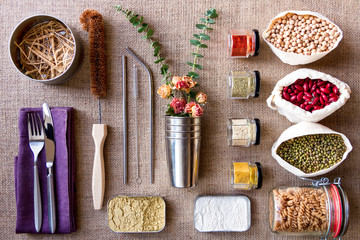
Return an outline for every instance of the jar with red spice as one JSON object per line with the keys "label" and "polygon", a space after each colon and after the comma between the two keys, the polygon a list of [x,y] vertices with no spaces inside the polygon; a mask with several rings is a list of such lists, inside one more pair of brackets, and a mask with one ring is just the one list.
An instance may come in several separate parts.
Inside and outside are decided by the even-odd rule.
{"label": "jar with red spice", "polygon": [[252,31],[244,30],[230,30],[228,36],[228,57],[233,58],[247,58],[250,56],[257,56],[259,52],[260,43],[260,39],[258,30],[254,29]]}

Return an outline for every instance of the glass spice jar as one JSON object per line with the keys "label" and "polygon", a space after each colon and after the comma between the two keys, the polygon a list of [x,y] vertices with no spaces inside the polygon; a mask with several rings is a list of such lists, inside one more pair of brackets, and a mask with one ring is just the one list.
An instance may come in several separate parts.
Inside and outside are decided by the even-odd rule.
{"label": "glass spice jar", "polygon": [[259,190],[262,186],[262,174],[261,165],[259,162],[255,162],[255,164],[253,164],[246,162],[234,162],[231,164],[230,173],[230,182],[233,189],[248,190],[250,190],[254,188]]}
{"label": "glass spice jar", "polygon": [[243,118],[245,119],[229,119],[228,124],[228,145],[237,147],[239,146],[244,147],[248,147],[251,145],[259,145],[260,141],[260,120],[256,118],[254,119],[249,119]]}
{"label": "glass spice jar", "polygon": [[231,99],[248,99],[249,97],[253,97],[255,98],[259,96],[260,88],[260,74],[258,71],[238,70],[234,70],[229,72],[228,93],[228,98]]}
{"label": "glass spice jar", "polygon": [[349,206],[348,197],[340,185],[340,177],[333,183],[329,183],[327,178],[323,178],[322,180],[313,182],[313,186],[297,187],[279,187],[270,191],[269,196],[269,221],[271,231],[278,234],[289,236],[318,236],[322,239],[327,239],[340,238],[346,233],[349,219]]}
{"label": "glass spice jar", "polygon": [[247,58],[250,56],[257,56],[259,52],[260,43],[260,39],[258,30],[254,29],[252,31],[242,30],[230,30],[228,34],[228,57],[233,58]]}

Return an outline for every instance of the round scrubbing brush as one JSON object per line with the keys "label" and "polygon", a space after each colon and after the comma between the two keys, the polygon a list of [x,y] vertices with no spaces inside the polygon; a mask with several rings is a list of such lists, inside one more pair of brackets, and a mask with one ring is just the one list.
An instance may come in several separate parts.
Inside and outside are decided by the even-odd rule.
{"label": "round scrubbing brush", "polygon": [[89,33],[89,44],[90,72],[91,92],[99,101],[99,124],[93,124],[92,134],[95,144],[95,151],[92,181],[92,189],[94,208],[98,210],[102,208],[105,189],[105,176],[104,163],[103,148],[106,136],[107,136],[107,125],[101,123],[101,115],[100,98],[106,96],[106,64],[105,43],[105,39],[103,19],[101,14],[95,10],[89,9],[83,12],[80,17],[80,23],[82,24],[82,28]]}

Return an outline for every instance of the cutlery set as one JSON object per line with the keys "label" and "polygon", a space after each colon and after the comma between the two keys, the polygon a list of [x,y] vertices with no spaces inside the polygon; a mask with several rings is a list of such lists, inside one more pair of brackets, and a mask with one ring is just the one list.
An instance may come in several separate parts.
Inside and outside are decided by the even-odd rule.
{"label": "cutlery set", "polygon": [[29,145],[34,157],[34,217],[35,229],[39,233],[42,225],[42,208],[41,193],[39,177],[39,172],[38,159],[39,154],[45,146],[47,175],[47,189],[48,211],[49,225],[51,233],[55,233],[56,227],[56,207],[55,202],[54,179],[53,167],[55,158],[55,150],[54,127],[53,121],[50,109],[48,105],[45,102],[42,106],[43,118],[43,122],[38,113],[28,113],[28,127]]}

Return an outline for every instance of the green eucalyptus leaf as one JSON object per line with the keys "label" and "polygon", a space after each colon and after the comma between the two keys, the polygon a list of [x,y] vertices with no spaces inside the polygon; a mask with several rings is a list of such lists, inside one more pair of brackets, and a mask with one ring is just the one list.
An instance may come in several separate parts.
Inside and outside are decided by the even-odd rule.
{"label": "green eucalyptus leaf", "polygon": [[138,27],[137,30],[140,34],[142,32],[145,31],[146,27],[140,26],[142,27]]}
{"label": "green eucalyptus leaf", "polygon": [[194,37],[198,39],[200,39],[200,35],[198,34],[193,34]]}
{"label": "green eucalyptus leaf", "polygon": [[203,58],[204,56],[198,53],[190,53],[193,55],[198,57],[199,58]]}
{"label": "green eucalyptus leaf", "polygon": [[151,47],[155,48],[155,47],[159,45],[159,42],[153,42],[151,45]]}
{"label": "green eucalyptus leaf", "polygon": [[209,30],[213,30],[213,28],[206,27],[208,28],[205,29]]}
{"label": "green eucalyptus leaf", "polygon": [[143,27],[147,28],[148,26],[148,24],[147,23],[143,23],[142,26]]}
{"label": "green eucalyptus leaf", "polygon": [[161,73],[162,75],[166,75],[168,71],[168,67],[169,69],[168,65],[165,64],[161,66]]}
{"label": "green eucalyptus leaf", "polygon": [[195,67],[196,68],[201,70],[203,67],[201,65],[197,64],[193,64]]}
{"label": "green eucalyptus leaf", "polygon": [[154,51],[155,51],[159,52],[161,48],[161,46],[159,45],[155,47]]}
{"label": "green eucalyptus leaf", "polygon": [[131,23],[135,22],[137,19],[137,15],[133,15],[129,20]]}
{"label": "green eucalyptus leaf", "polygon": [[190,42],[191,44],[197,46],[201,45],[201,42],[197,40],[191,39]]}
{"label": "green eucalyptus leaf", "polygon": [[207,21],[207,23],[212,24],[216,23],[215,22],[215,20],[211,18],[208,18]]}
{"label": "green eucalyptus leaf", "polygon": [[197,78],[199,78],[199,74],[198,74],[195,72],[188,72],[188,76],[196,79]]}
{"label": "green eucalyptus leaf", "polygon": [[160,58],[155,61],[153,62],[156,64],[157,64],[165,60],[165,58]]}
{"label": "green eucalyptus leaf", "polygon": [[213,18],[217,18],[218,16],[219,15],[215,12],[209,15],[211,16],[208,17]]}
{"label": "green eucalyptus leaf", "polygon": [[207,48],[209,47],[205,44],[201,44],[197,47],[203,48]]}
{"label": "green eucalyptus leaf", "polygon": [[202,37],[202,39],[206,40],[210,40],[210,36],[206,34],[202,33],[198,34]]}
{"label": "green eucalyptus leaf", "polygon": [[203,18],[200,18],[200,21],[204,23],[207,23],[207,20]]}
{"label": "green eucalyptus leaf", "polygon": [[143,16],[141,16],[139,21],[141,26],[142,23],[143,25]]}
{"label": "green eucalyptus leaf", "polygon": [[140,21],[136,20],[137,21],[133,21],[132,23],[135,28],[137,26],[140,25]]}
{"label": "green eucalyptus leaf", "polygon": [[149,38],[153,35],[154,32],[153,29],[149,28],[147,32],[147,33],[146,37]]}
{"label": "green eucalyptus leaf", "polygon": [[191,62],[187,62],[185,63],[192,67],[194,67],[194,64]]}
{"label": "green eucalyptus leaf", "polygon": [[207,26],[203,24],[196,24],[196,27],[199,29],[207,29]]}

